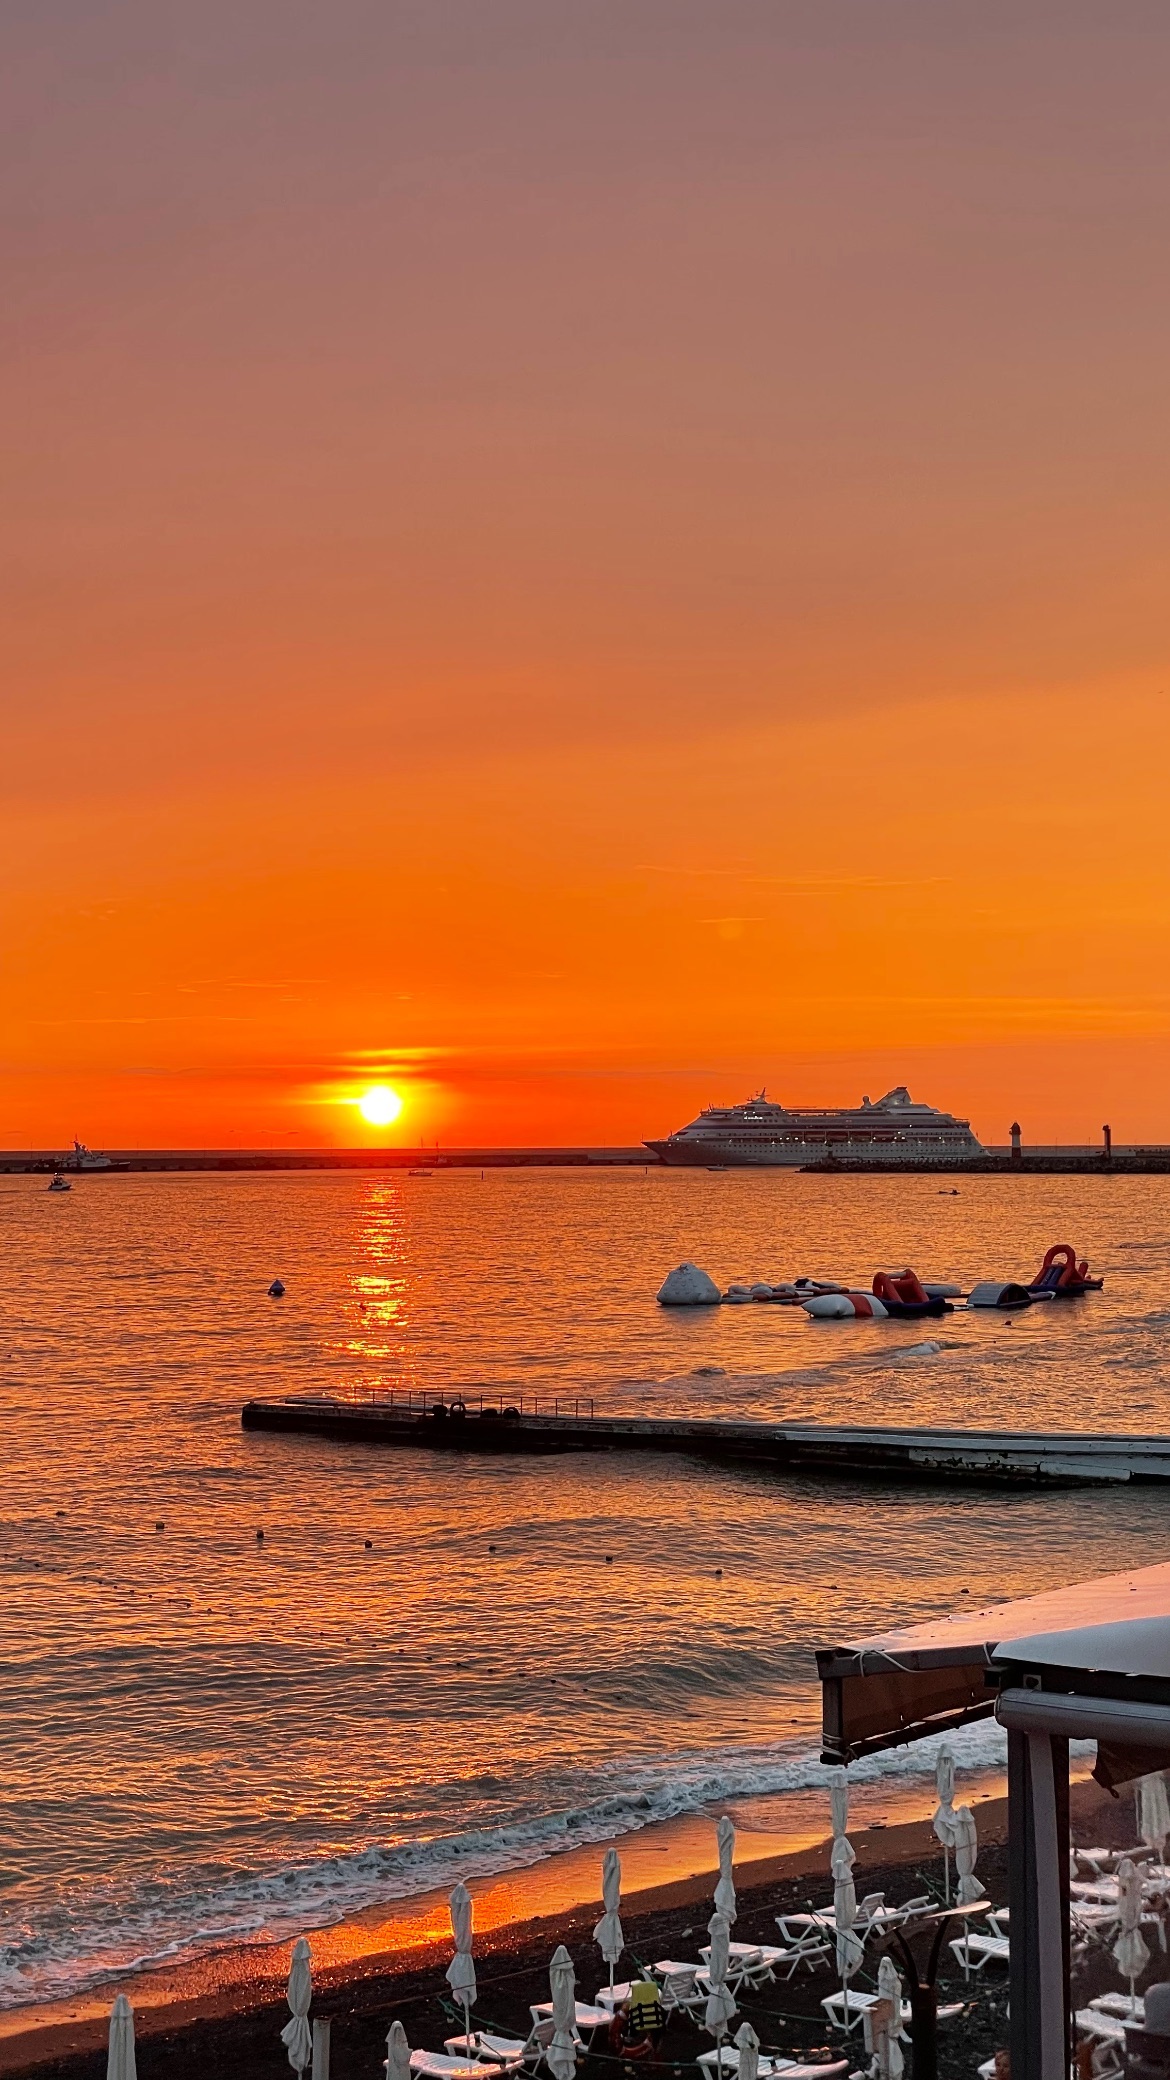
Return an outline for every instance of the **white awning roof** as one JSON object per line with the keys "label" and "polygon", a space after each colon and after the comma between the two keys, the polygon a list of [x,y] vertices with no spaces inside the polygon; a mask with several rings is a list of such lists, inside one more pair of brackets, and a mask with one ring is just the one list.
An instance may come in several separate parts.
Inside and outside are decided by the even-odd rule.
{"label": "white awning roof", "polygon": [[1006,1663],[1057,1667],[1099,1675],[1170,1680],[1170,1562],[1071,1585],[1014,1602],[955,1612],[944,1619],[888,1632],[871,1639],[817,1652],[824,1707],[825,1759],[851,1760],[864,1753],[912,1741],[992,1713],[996,1694],[990,1681]]}

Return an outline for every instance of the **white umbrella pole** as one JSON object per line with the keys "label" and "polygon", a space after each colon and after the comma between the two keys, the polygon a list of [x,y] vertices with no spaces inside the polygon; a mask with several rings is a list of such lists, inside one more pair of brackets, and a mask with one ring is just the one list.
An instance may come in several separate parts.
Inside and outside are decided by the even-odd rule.
{"label": "white umbrella pole", "polygon": [[950,1858],[949,1847],[944,1843],[945,1903],[949,1906],[951,1897],[950,1874]]}
{"label": "white umbrella pole", "polygon": [[465,2025],[466,2048],[468,2059],[472,2057],[471,2027],[470,2020],[470,2004],[466,1993],[463,1998]]}

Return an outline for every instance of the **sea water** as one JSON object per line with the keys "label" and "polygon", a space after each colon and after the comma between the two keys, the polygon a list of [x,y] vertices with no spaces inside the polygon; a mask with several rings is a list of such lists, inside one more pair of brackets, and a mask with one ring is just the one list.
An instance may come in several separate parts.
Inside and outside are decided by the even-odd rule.
{"label": "sea water", "polygon": [[[1166,1556],[1170,1495],[1156,1489],[1037,1493],[824,1481],[669,1457],[459,1458],[241,1431],[240,1406],[249,1395],[394,1387],[591,1397],[599,1411],[1170,1432],[1170,1179],[965,1179],[956,1198],[930,1178],[634,1171],[91,1177],[50,1198],[41,1179],[0,1178],[3,1661],[0,1727],[0,2000],[25,2003],[101,1984],[133,1967],[298,1932],[465,1877],[507,1870],[665,1818],[819,1784],[814,1649],[886,1626]],[[957,1312],[924,1334],[915,1324],[810,1322],[801,1312],[760,1305],[668,1312],[653,1297],[667,1269],[691,1257],[720,1280],[872,1274],[879,1266],[961,1281],[1032,1273],[1049,1243],[1067,1239],[1107,1277],[1104,1293],[1005,1317]],[[869,1763],[869,1772],[924,1772],[930,1756],[916,1749]],[[971,1760],[995,1760],[994,1728],[969,1733]]]}

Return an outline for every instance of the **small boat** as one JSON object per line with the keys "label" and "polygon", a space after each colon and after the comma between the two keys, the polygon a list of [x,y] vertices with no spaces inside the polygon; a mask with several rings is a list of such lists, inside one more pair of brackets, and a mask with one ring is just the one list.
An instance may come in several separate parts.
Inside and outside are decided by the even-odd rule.
{"label": "small boat", "polygon": [[71,1190],[71,1183],[58,1173],[54,1175],[48,1188],[49,1192],[67,1192]]}
{"label": "small boat", "polygon": [[408,1170],[409,1177],[423,1178],[427,1178],[431,1177],[433,1173],[430,1169],[422,1168],[412,1168]]}

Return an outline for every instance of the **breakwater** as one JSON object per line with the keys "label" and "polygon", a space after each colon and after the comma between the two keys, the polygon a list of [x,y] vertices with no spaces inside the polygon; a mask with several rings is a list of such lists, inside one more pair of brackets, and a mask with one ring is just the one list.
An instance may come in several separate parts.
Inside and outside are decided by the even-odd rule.
{"label": "breakwater", "polygon": [[540,1167],[596,1168],[658,1165],[658,1158],[644,1147],[579,1147],[443,1148],[361,1147],[328,1149],[157,1149],[109,1150],[100,1166],[77,1165],[71,1154],[58,1151],[0,1151],[0,1174],[48,1174],[60,1170],[71,1176],[99,1177],[127,1173],[351,1170],[382,1171]]}

